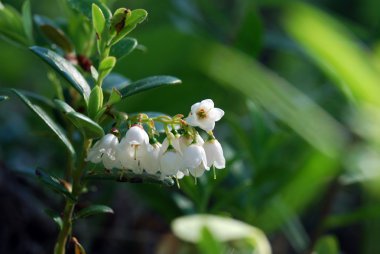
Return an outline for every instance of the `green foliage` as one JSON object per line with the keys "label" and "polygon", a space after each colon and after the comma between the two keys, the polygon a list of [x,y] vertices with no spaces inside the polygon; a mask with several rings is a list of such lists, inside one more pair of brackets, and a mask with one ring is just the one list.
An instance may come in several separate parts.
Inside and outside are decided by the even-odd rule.
{"label": "green foliage", "polygon": [[106,21],[104,15],[102,11],[96,4],[92,4],[92,17],[93,27],[94,27],[96,32],[100,39],[102,36],[103,32],[106,25]]}
{"label": "green foliage", "polygon": [[[14,42],[25,46],[29,44],[28,35],[29,37],[31,33],[30,28],[28,9],[28,2],[26,2],[24,6],[24,16],[22,17],[20,13],[11,6],[0,3],[0,33],[8,39]],[[28,27],[24,27],[25,24]]]}
{"label": "green foliage", "polygon": [[70,62],[51,50],[37,46],[31,47],[32,52],[38,56],[56,71],[60,75],[68,81],[70,85],[74,87],[83,97],[86,102],[88,102],[91,91],[90,87],[87,82],[82,75]]}
{"label": "green foliage", "polygon": [[47,187],[60,194],[64,196],[70,200],[71,202],[75,202],[76,201],[76,197],[72,195],[72,193],[63,186],[60,181],[56,178],[47,174],[44,170],[40,169],[36,169],[35,173],[36,173],[37,178]]}
{"label": "green foliage", "polygon": [[75,9],[76,10],[84,15],[89,19],[91,20],[92,18],[92,8],[93,4],[94,4],[99,7],[107,22],[109,21],[112,15],[110,11],[106,5],[102,2],[99,0],[69,0],[67,1],[71,8]]}
{"label": "green foliage", "polygon": [[45,213],[54,221],[60,230],[61,230],[63,226],[63,222],[62,219],[58,213],[50,209],[45,209]]}
{"label": "green foliage", "polygon": [[121,93],[123,98],[126,97],[145,91],[150,89],[168,85],[176,85],[182,83],[180,82],[182,81],[177,78],[170,76],[154,76],[146,78],[145,78],[141,80],[135,81],[129,84],[124,88],[120,90],[120,94]]}
{"label": "green foliage", "polygon": [[91,92],[89,101],[88,106],[88,116],[93,119],[95,119],[94,118],[103,105],[103,92],[100,86],[95,86],[92,90]]}
{"label": "green foliage", "polygon": [[4,101],[8,99],[9,99],[9,97],[4,95],[0,95],[0,102]]}
{"label": "green foliage", "polygon": [[116,63],[116,58],[111,56],[105,58],[100,62],[98,70],[99,74],[98,80],[102,80],[111,72],[114,67]]}
{"label": "green foliage", "polygon": [[197,246],[200,251],[200,253],[204,254],[208,254],[223,253],[223,249],[221,244],[214,238],[212,234],[208,229],[207,227],[203,227],[201,231],[201,236]]}
{"label": "green foliage", "polygon": [[328,235],[329,236],[324,236],[318,240],[314,249],[314,252],[317,254],[336,254],[340,253],[339,248],[339,246],[337,240],[334,236]]}
{"label": "green foliage", "polygon": [[65,145],[68,150],[73,158],[75,155],[75,151],[71,143],[63,131],[51,118],[41,107],[30,102],[30,100],[21,93],[18,91],[12,88],[12,92],[16,94],[36,115],[37,116],[50,128]]}
{"label": "green foliage", "polygon": [[119,60],[123,58],[128,55],[135,50],[138,45],[138,43],[136,39],[126,37],[128,38],[124,38],[114,45],[111,50],[110,55],[114,56]]}
{"label": "green foliage", "polygon": [[49,24],[43,23],[41,24],[40,25],[40,29],[43,33],[52,43],[57,45],[58,46],[67,53],[73,52],[74,51],[74,47],[67,36],[61,29]]}

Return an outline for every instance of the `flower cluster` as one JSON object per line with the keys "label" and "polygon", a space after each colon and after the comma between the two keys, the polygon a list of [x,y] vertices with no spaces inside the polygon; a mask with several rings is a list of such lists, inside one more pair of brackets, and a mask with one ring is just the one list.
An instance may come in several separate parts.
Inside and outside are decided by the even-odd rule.
{"label": "flower cluster", "polygon": [[[214,103],[211,99],[207,99],[193,105],[188,117],[184,119],[182,115],[178,115],[172,118],[166,116],[162,116],[151,118],[144,114],[140,114],[136,120],[136,124],[130,127],[127,131],[125,135],[120,141],[115,133],[108,134],[95,143],[95,145],[90,149],[86,160],[94,163],[98,163],[102,162],[106,169],[118,168],[119,169],[130,170],[137,174],[145,172],[149,174],[159,174],[164,177],[171,176],[181,179],[186,175],[190,174],[195,177],[201,176],[204,172],[212,167],[219,169],[225,168],[225,160],[222,147],[219,142],[215,138],[212,132],[215,126],[215,122],[220,120],[224,116],[224,111],[214,107]],[[166,136],[161,144],[157,139],[158,133],[155,129],[155,122],[160,122],[164,124]],[[194,127],[199,127],[207,133],[208,138],[205,142],[198,132]],[[145,123],[148,131],[143,128]]]}

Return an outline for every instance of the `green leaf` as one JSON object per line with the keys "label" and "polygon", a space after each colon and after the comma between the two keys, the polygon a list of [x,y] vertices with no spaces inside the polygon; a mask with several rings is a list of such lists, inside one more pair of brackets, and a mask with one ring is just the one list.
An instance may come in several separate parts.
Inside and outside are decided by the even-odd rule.
{"label": "green leaf", "polygon": [[25,33],[23,22],[22,18],[19,12],[12,7],[13,6],[6,5],[4,6],[0,1],[0,34],[4,36],[6,38],[15,43],[23,45],[28,45],[28,40]]}
{"label": "green leaf", "polygon": [[324,236],[318,240],[315,246],[313,253],[318,254],[340,254],[338,242],[336,238],[334,236],[328,235],[329,236]]}
{"label": "green leaf", "polygon": [[48,24],[42,24],[41,23],[40,28],[43,33],[50,41],[58,46],[63,49],[66,53],[70,53],[74,51],[74,48],[70,40],[63,31],[55,26]]}
{"label": "green leaf", "polygon": [[56,212],[50,209],[45,209],[45,213],[56,223],[60,230],[62,229],[63,225],[63,221],[59,214]]}
{"label": "green leaf", "polygon": [[78,128],[86,138],[95,138],[104,136],[104,131],[101,126],[88,117],[80,113],[73,111],[65,114],[65,115],[76,128]]}
{"label": "green leaf", "polygon": [[110,106],[118,102],[122,99],[122,95],[121,94],[116,88],[112,88],[112,91],[109,97],[107,104],[107,106]]}
{"label": "green leaf", "polygon": [[122,39],[129,33],[136,28],[137,25],[145,20],[148,14],[146,10],[141,9],[131,10],[131,15],[126,18],[123,28],[118,32],[116,36],[112,39],[110,44],[113,45],[120,41]]}
{"label": "green leaf", "polygon": [[201,230],[201,234],[200,239],[198,242],[197,246],[200,251],[200,253],[205,254],[210,254],[223,253],[223,248],[222,244],[217,241],[213,236],[209,229],[207,227],[203,227]]}
{"label": "green leaf", "polygon": [[32,17],[30,0],[26,0],[23,5],[22,8],[22,19],[25,33],[29,41],[29,42],[33,43],[33,24]]}
{"label": "green leaf", "polygon": [[106,21],[104,15],[102,11],[96,4],[92,4],[92,18],[93,26],[100,39],[101,37],[105,27]]}
{"label": "green leaf", "polygon": [[35,173],[38,178],[43,184],[56,192],[61,194],[68,198],[72,201],[76,201],[76,199],[72,194],[72,193],[67,190],[60,182],[57,178],[51,176],[41,169],[36,169]]}
{"label": "green leaf", "polygon": [[64,144],[69,151],[72,156],[75,157],[75,151],[72,145],[62,130],[50,117],[43,109],[36,105],[32,104],[28,98],[18,91],[14,89],[11,90],[41,119],[43,120],[45,124],[49,126],[51,130],[55,133]]}
{"label": "green leaf", "polygon": [[127,78],[122,75],[115,73],[111,73],[104,79],[102,87],[105,90],[103,91],[112,92],[112,89],[115,88],[118,90],[120,90],[125,87],[131,82],[130,79]]}
{"label": "green leaf", "polygon": [[110,55],[114,56],[118,59],[121,59],[126,56],[130,54],[138,45],[138,43],[136,39],[132,38],[124,38],[116,44],[111,48]]}
{"label": "green leaf", "polygon": [[32,46],[30,49],[38,56],[54,69],[58,73],[70,83],[84,98],[87,104],[91,91],[90,87],[87,82],[78,70],[68,61],[56,53],[48,49],[42,47],[36,46]]}
{"label": "green leaf", "polygon": [[9,97],[4,95],[0,95],[0,102],[5,100],[9,99]]}
{"label": "green leaf", "polygon": [[89,101],[88,106],[88,116],[93,119],[94,119],[96,115],[100,109],[103,105],[103,92],[101,87],[97,86],[95,86],[92,90],[91,92]]}
{"label": "green leaf", "polygon": [[92,205],[90,206],[80,210],[74,217],[74,219],[79,219],[84,218],[95,215],[105,213],[112,214],[114,213],[113,209],[107,206],[103,205]]}
{"label": "green leaf", "polygon": [[111,72],[114,67],[116,63],[116,58],[111,56],[109,56],[102,60],[102,61],[99,66],[98,70],[99,74],[98,80],[102,80]]}
{"label": "green leaf", "polygon": [[142,183],[155,184],[167,186],[173,186],[175,181],[170,177],[163,177],[160,175],[153,175],[145,173],[140,174],[136,174],[130,171],[126,170],[117,169],[113,169],[107,172],[103,169],[100,170],[96,169],[95,170],[88,172],[88,174],[84,177],[89,180],[109,180],[119,182],[138,183]]}
{"label": "green leaf", "polygon": [[108,8],[102,1],[98,0],[69,0],[67,1],[70,7],[80,12],[90,19],[91,21],[92,17],[92,4],[96,4],[101,10],[104,16],[107,23],[108,23],[112,15],[109,9]]}
{"label": "green leaf", "polygon": [[154,76],[133,82],[126,87],[120,90],[121,94],[122,94],[123,98],[154,88],[169,85],[176,85],[182,83],[180,82],[182,81],[175,77],[169,76]]}
{"label": "green leaf", "polygon": [[62,111],[64,113],[75,112],[75,110],[69,105],[65,102],[61,100],[57,99],[54,99],[53,101],[58,110]]}

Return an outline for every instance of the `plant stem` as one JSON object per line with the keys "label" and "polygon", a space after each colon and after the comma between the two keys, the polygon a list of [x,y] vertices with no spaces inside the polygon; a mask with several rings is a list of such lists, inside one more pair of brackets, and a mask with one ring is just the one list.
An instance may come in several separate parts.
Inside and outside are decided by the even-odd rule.
{"label": "plant stem", "polygon": [[[72,231],[72,222],[74,210],[77,203],[77,201],[73,202],[71,199],[66,199],[65,207],[63,213],[62,223],[62,227],[59,233],[57,241],[54,250],[54,254],[66,254],[66,246],[69,236]],[[75,199],[78,200],[82,189],[81,180],[84,169],[86,165],[85,163],[85,159],[88,150],[91,145],[92,140],[84,138],[82,154],[78,161],[79,161],[79,165],[78,165],[76,170],[70,172],[72,175],[72,193]]]}

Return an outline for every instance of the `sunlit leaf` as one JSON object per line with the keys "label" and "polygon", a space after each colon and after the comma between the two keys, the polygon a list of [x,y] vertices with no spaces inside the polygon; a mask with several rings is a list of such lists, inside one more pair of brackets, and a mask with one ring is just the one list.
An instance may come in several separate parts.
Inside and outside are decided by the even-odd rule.
{"label": "sunlit leaf", "polygon": [[93,119],[95,119],[94,118],[102,106],[103,104],[103,92],[101,87],[97,86],[96,86],[92,89],[88,105],[88,116]]}
{"label": "sunlit leaf", "polygon": [[114,213],[113,209],[107,206],[103,205],[91,205],[91,206],[81,209],[77,214],[76,212],[75,219],[87,218],[85,217],[87,217],[99,214],[108,213],[108,214],[112,214]]}
{"label": "sunlit leaf", "polygon": [[35,173],[38,178],[44,185],[58,193],[59,193],[73,201],[76,201],[76,199],[72,194],[72,193],[67,190],[60,182],[57,178],[51,176],[41,169],[36,169]]}
{"label": "sunlit leaf", "polygon": [[26,35],[30,43],[31,42],[32,44],[33,40],[33,24],[32,17],[30,0],[26,0],[23,5],[22,8],[22,19],[25,32]]}
{"label": "sunlit leaf", "polygon": [[99,75],[98,78],[99,80],[103,80],[104,78],[105,77],[111,72],[114,67],[116,63],[116,58],[112,56],[110,56],[102,60],[99,66],[98,71]]}
{"label": "sunlit leaf", "polygon": [[123,97],[127,97],[147,90],[158,87],[169,85],[176,85],[182,83],[180,82],[182,81],[175,77],[169,76],[152,76],[154,77],[150,77],[130,83],[129,85],[122,89],[120,91]]}
{"label": "sunlit leaf", "polygon": [[81,131],[86,138],[96,138],[104,136],[104,131],[101,126],[88,117],[80,113],[76,112],[69,112],[64,115],[71,121],[72,125],[73,124]]}
{"label": "sunlit leaf", "polygon": [[318,254],[338,254],[340,253],[337,239],[333,236],[324,236],[318,240],[315,246],[313,253]]}
{"label": "sunlit leaf", "polygon": [[34,46],[30,48],[32,51],[49,65],[59,74],[69,82],[84,98],[87,103],[91,92],[90,86],[78,70],[68,61],[56,53],[48,49],[38,46]]}
{"label": "sunlit leaf", "polygon": [[75,110],[69,105],[65,102],[61,100],[58,99],[54,99],[53,101],[57,109],[64,113],[75,112]]}
{"label": "sunlit leaf", "polygon": [[67,149],[68,149],[72,156],[75,156],[75,151],[72,145],[62,130],[50,117],[43,109],[36,105],[32,104],[28,98],[18,91],[14,89],[11,90],[31,109],[39,118],[43,120],[44,123],[50,127],[50,128],[59,138],[65,145]]}
{"label": "sunlit leaf", "polygon": [[96,4],[92,4],[92,18],[93,26],[99,37],[100,39],[101,37],[103,32],[106,24],[106,21],[104,15],[102,11]]}
{"label": "sunlit leaf", "polygon": [[11,6],[7,5],[3,5],[0,1],[0,34],[11,41],[22,45],[28,45],[28,41],[27,36],[25,33],[24,24],[23,25],[23,20],[20,13]]}

